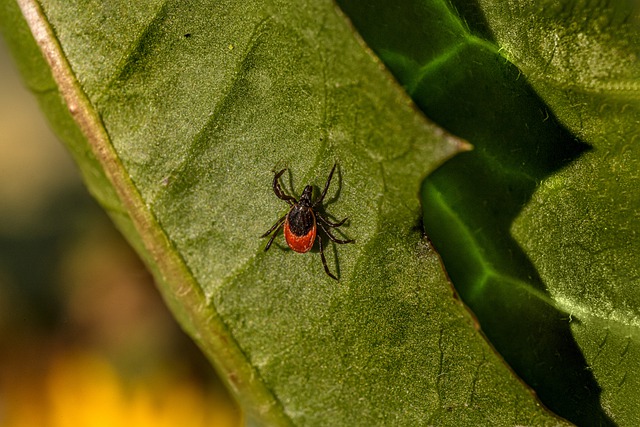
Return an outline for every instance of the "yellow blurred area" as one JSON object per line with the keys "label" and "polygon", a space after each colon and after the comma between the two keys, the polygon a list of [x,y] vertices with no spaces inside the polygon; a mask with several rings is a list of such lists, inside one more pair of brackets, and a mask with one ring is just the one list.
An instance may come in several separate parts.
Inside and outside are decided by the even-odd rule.
{"label": "yellow blurred area", "polygon": [[220,392],[206,391],[191,382],[170,373],[164,373],[128,381],[119,375],[114,366],[100,354],[84,350],[56,353],[42,374],[17,378],[12,376],[10,372],[2,372],[4,378],[12,380],[0,386],[0,393],[3,410],[2,425],[8,427],[29,427],[38,426],[61,427],[101,427],[124,426],[153,427],[190,426],[231,427],[240,425],[240,420],[237,412]]}
{"label": "yellow blurred area", "polygon": [[182,331],[166,308],[147,270],[103,212],[89,196],[66,150],[50,131],[33,95],[23,86],[2,39],[0,39],[0,427],[12,427],[229,426],[242,426],[242,415],[210,365],[191,340]]}

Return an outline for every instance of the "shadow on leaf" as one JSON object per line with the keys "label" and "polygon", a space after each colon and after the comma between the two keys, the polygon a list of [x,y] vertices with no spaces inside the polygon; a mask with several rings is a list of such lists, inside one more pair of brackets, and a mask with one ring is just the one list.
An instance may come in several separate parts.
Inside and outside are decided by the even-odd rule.
{"label": "shadow on leaf", "polygon": [[457,135],[469,140],[475,147],[474,151],[457,156],[428,177],[423,184],[423,193],[425,230],[440,253],[446,268],[461,297],[477,316],[486,336],[519,376],[535,390],[545,405],[558,414],[579,425],[614,425],[600,406],[600,389],[571,333],[570,316],[555,307],[536,269],[510,233],[512,223],[541,181],[568,164],[589,149],[562,127],[520,75],[516,68],[491,52],[469,45],[459,51],[460,60],[448,62],[438,69],[439,78],[423,79],[414,92],[414,97],[427,116]]}
{"label": "shadow on leaf", "polygon": [[364,39],[382,59],[427,117],[454,134],[469,141],[475,148],[450,160],[425,180],[422,189],[425,231],[442,257],[445,266],[460,296],[476,315],[485,335],[518,375],[534,389],[544,404],[557,414],[579,425],[614,425],[600,405],[601,390],[571,332],[569,315],[556,308],[535,267],[510,233],[512,223],[541,181],[566,166],[590,148],[578,140],[563,127],[529,85],[516,67],[497,54],[490,28],[476,2],[467,0],[424,2],[409,0],[398,2],[363,2],[340,0],[340,4]]}

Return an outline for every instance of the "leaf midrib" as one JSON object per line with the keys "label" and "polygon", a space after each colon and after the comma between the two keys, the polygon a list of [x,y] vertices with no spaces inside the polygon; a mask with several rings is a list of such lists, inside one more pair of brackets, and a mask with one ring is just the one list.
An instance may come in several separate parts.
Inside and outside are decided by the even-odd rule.
{"label": "leaf midrib", "polygon": [[[203,292],[183,260],[174,248],[143,200],[139,191],[125,170],[97,113],[73,72],[69,63],[45,14],[35,0],[18,0],[18,4],[39,48],[50,67],[59,91],[70,112],[123,204],[129,218],[137,230],[148,258],[160,272],[174,294],[180,296],[184,306],[190,309],[187,313],[190,326],[199,325],[196,329],[209,330],[212,337],[218,337],[219,342],[199,342],[212,357],[211,344],[215,347],[223,345],[226,350],[219,353],[227,355],[227,359],[217,359],[219,367],[241,362],[243,366],[234,365],[232,388],[238,390],[237,384],[243,384],[251,390],[251,398],[257,402],[253,407],[266,411],[260,414],[263,420],[278,424],[292,424],[275,395],[265,386],[259,375],[249,363],[228,329],[213,307],[202,306],[201,302],[204,298]],[[248,398],[245,389],[242,396]]]}

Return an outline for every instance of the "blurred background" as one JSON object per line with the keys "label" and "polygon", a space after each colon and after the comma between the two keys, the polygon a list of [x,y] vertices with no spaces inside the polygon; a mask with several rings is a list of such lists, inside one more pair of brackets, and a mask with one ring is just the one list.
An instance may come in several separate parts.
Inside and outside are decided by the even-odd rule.
{"label": "blurred background", "polygon": [[6,47],[0,37],[0,426],[238,426],[242,424],[241,414],[208,362],[175,322],[162,301],[149,273],[84,187],[69,155],[49,129],[35,99],[23,85]]}

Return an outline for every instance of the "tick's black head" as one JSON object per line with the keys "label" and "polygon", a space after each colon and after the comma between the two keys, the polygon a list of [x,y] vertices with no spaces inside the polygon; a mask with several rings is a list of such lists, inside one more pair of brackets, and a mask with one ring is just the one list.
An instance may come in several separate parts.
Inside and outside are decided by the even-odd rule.
{"label": "tick's black head", "polygon": [[305,207],[311,207],[312,205],[311,199],[312,195],[312,186],[308,185],[304,188],[304,189],[302,194],[299,200],[298,204]]}

